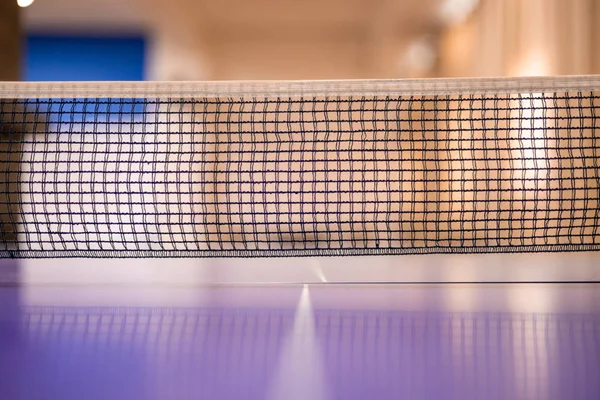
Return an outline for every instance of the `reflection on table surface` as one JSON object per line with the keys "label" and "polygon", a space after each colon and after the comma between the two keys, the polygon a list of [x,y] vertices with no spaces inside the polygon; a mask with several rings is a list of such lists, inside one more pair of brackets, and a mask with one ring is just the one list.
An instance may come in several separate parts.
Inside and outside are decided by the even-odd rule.
{"label": "reflection on table surface", "polygon": [[3,301],[0,336],[1,398],[43,399],[48,398],[77,399],[132,398],[155,399],[173,398],[324,399],[405,398],[458,399],[592,399],[600,393],[600,318],[599,285],[501,285],[285,286],[206,287],[193,289],[125,288],[2,288],[3,300],[19,296],[19,302]]}

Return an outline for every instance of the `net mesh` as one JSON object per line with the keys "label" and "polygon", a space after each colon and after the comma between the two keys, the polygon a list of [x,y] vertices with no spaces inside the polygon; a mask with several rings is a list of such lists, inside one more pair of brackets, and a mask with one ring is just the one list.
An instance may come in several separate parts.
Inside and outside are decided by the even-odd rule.
{"label": "net mesh", "polygon": [[[599,125],[600,87],[558,88],[551,85],[534,91],[481,89],[396,93],[380,83],[377,91],[270,93],[195,93],[139,94],[133,89],[128,96],[37,94],[28,86],[28,93],[0,100],[0,255],[12,257],[98,256],[102,257],[259,256],[592,250],[599,248]],[[2,97],[13,96],[6,87]]]}

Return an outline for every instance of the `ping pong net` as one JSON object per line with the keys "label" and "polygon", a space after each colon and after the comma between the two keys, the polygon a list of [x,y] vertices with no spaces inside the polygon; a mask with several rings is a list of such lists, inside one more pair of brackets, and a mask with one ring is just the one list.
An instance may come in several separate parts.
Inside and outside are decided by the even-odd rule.
{"label": "ping pong net", "polygon": [[7,257],[222,257],[558,251],[597,250],[600,246],[599,228],[600,170],[600,77],[379,81],[151,83],[0,83],[0,256]]}

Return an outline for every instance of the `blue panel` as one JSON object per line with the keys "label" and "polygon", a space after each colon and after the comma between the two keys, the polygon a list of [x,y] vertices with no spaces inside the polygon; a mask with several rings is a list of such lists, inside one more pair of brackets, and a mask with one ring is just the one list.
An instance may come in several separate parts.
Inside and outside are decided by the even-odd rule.
{"label": "blue panel", "polygon": [[48,131],[57,132],[71,132],[73,124],[96,124],[127,123],[132,122],[136,117],[140,117],[145,110],[147,105],[145,99],[105,99],[101,98],[83,99],[76,99],[63,98],[59,99],[37,99],[27,103],[28,107],[35,109],[35,112],[45,116],[46,120],[50,127]]}
{"label": "blue panel", "polygon": [[145,40],[141,37],[88,37],[37,35],[29,35],[26,40],[23,78],[28,81],[71,81],[94,80],[144,80],[145,49]]}

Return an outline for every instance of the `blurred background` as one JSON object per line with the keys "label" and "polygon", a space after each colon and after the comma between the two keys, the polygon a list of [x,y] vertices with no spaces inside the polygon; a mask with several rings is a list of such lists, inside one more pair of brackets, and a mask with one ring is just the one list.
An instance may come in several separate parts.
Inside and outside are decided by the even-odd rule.
{"label": "blurred background", "polygon": [[[600,391],[600,291],[597,284],[532,284],[543,276],[554,281],[600,281],[596,252],[571,254],[444,256],[387,258],[301,259],[244,260],[243,265],[227,260],[32,260],[0,261],[0,371],[0,397],[8,399],[66,398],[223,398],[290,399],[438,398],[595,399]],[[0,80],[210,80],[411,78],[579,74],[600,74],[600,0],[0,0]],[[376,282],[372,285],[322,285],[328,281]],[[316,285],[269,285],[265,282],[312,282]],[[496,283],[439,285],[431,282],[487,282]],[[413,285],[386,285],[382,282],[430,282]],[[230,282],[263,284],[228,286]],[[205,283],[222,283],[216,288]]]}
{"label": "blurred background", "polygon": [[[77,80],[241,80],[264,79],[364,79],[589,74],[600,72],[600,15],[600,0],[308,0],[300,1],[262,0],[169,0],[1,0],[0,5],[0,80],[54,81]],[[91,260],[84,263],[61,260],[24,261],[3,279],[42,283],[149,282],[294,282],[323,281],[323,276],[336,281],[432,281],[533,280],[551,276],[555,279],[585,280],[596,275],[594,253],[561,255],[543,254],[532,257],[513,255],[404,257],[400,263],[397,258],[381,258],[366,271],[362,258],[327,261],[295,259],[284,262],[257,260],[169,260],[169,268],[165,269],[163,260],[127,260],[127,268],[115,260]],[[515,266],[507,272],[506,264]]]}
{"label": "blurred background", "polygon": [[1,79],[46,80],[235,80],[260,79],[331,79],[588,74],[600,72],[600,15],[600,0],[318,0],[292,1],[270,0],[170,0],[3,0],[0,21],[3,64],[14,63]]}
{"label": "blurred background", "polygon": [[[54,81],[75,80],[240,80],[263,79],[364,79],[589,74],[600,72],[600,24],[600,0],[306,0],[302,1],[262,0],[169,0],[1,0],[0,5],[0,80]],[[164,269],[164,261],[132,260],[126,267],[114,260],[93,260],[74,268],[75,263],[62,260],[24,261],[3,274],[4,280],[47,283],[115,281],[146,282],[321,281],[323,275],[333,280],[432,281],[482,280],[482,263],[486,265],[486,279],[532,280],[551,275],[557,279],[588,279],[596,273],[594,254],[586,253],[558,257],[552,254],[542,254],[533,258],[516,255],[463,257],[434,256],[428,257],[381,258],[365,272],[363,259],[351,258],[340,262],[296,259],[284,262],[257,260],[171,260],[169,269]],[[505,264],[514,265],[508,273]],[[580,273],[575,266],[584,266]]]}

